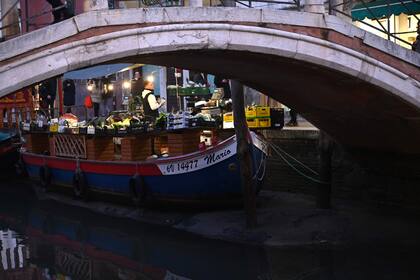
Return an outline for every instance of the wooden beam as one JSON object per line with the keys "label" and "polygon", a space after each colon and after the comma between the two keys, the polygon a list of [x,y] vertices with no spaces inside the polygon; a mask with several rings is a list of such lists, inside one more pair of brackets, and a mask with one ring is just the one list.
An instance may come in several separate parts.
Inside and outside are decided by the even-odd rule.
{"label": "wooden beam", "polygon": [[244,208],[246,216],[246,224],[247,228],[254,228],[257,226],[256,203],[256,188],[254,180],[252,178],[252,160],[249,142],[248,141],[248,128],[245,115],[243,85],[239,82],[231,79],[231,88],[233,107],[234,124],[237,142],[237,153],[240,163],[240,173],[242,185]]}
{"label": "wooden beam", "polygon": [[320,130],[319,143],[318,147],[320,156],[319,162],[320,166],[319,174],[321,183],[318,183],[317,200],[317,207],[323,209],[331,209],[331,179],[332,175],[331,170],[331,164],[333,148],[333,140],[324,132]]}

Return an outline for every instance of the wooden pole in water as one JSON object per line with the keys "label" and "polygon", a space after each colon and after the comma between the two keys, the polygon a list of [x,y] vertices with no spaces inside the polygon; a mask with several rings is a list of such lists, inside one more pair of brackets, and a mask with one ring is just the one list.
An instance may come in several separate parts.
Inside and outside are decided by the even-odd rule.
{"label": "wooden pole in water", "polygon": [[248,128],[245,115],[244,104],[244,98],[243,85],[239,82],[235,80],[231,80],[231,89],[235,132],[237,141],[237,154],[239,158],[240,166],[240,173],[242,185],[244,206],[246,217],[246,224],[247,228],[255,228],[257,225],[255,187],[255,183],[252,179],[252,160],[250,148],[248,140]]}
{"label": "wooden pole in water", "polygon": [[319,162],[320,166],[319,175],[321,183],[318,183],[317,200],[317,207],[323,209],[331,209],[331,181],[332,175],[331,170],[331,166],[333,147],[333,142],[331,138],[324,132],[320,131],[318,150],[319,149],[320,158]]}

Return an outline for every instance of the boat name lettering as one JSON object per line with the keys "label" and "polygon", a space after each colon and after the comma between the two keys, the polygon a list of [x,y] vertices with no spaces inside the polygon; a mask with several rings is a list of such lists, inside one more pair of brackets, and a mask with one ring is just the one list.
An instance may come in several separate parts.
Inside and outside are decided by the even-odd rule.
{"label": "boat name lettering", "polygon": [[228,156],[232,152],[228,149],[226,149],[222,152],[217,154],[215,153],[210,154],[204,157],[204,161],[205,160],[207,165],[211,164],[220,160]]}
{"label": "boat name lettering", "polygon": [[198,161],[196,158],[195,160],[191,160],[183,162],[173,163],[169,164],[166,166],[166,170],[168,173],[172,173],[182,171],[186,171],[194,169],[198,167]]}
{"label": "boat name lettering", "polygon": [[215,164],[224,160],[232,156],[235,152],[235,146],[230,146],[223,149],[224,150],[219,150],[214,152],[203,155],[204,156],[194,158],[187,160],[174,161],[163,165],[159,165],[161,172],[166,175],[180,174],[197,170],[205,168],[208,166]]}

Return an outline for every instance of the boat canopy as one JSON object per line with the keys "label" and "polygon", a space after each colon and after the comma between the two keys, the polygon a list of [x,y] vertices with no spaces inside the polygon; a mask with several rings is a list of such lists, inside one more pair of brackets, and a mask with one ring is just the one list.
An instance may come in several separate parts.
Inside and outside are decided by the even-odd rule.
{"label": "boat canopy", "polygon": [[74,80],[91,79],[98,78],[110,75],[130,67],[133,64],[122,63],[118,63],[120,64],[113,64],[99,65],[87,68],[77,70],[68,72],[63,75],[64,80],[65,79],[70,79]]}

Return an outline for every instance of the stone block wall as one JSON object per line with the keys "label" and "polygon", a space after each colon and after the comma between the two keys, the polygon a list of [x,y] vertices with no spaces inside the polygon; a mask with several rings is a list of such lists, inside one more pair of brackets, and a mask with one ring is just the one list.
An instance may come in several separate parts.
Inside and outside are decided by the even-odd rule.
{"label": "stone block wall", "polygon": [[[309,167],[318,171],[318,150],[317,152],[318,135],[318,131],[308,132],[302,132],[287,130],[283,130],[279,131],[265,131],[265,135],[266,139]],[[265,189],[284,191],[297,192],[308,194],[315,194],[316,190],[317,184],[301,176],[295,171],[271,149],[271,155],[268,159],[265,183]],[[292,159],[288,159],[289,162],[295,164]]]}
{"label": "stone block wall", "polygon": [[[413,209],[420,212],[420,157],[405,157],[394,155],[375,154],[364,151],[348,151],[336,144],[334,147],[332,163],[332,191],[333,197],[360,201],[371,205],[378,206],[382,205]],[[317,171],[319,167],[318,139],[319,131],[282,130],[278,131],[264,132],[266,138],[306,165]],[[279,157],[273,153],[267,163],[267,171],[264,189],[279,191],[295,192],[315,195],[317,190],[317,184],[301,176]]]}

